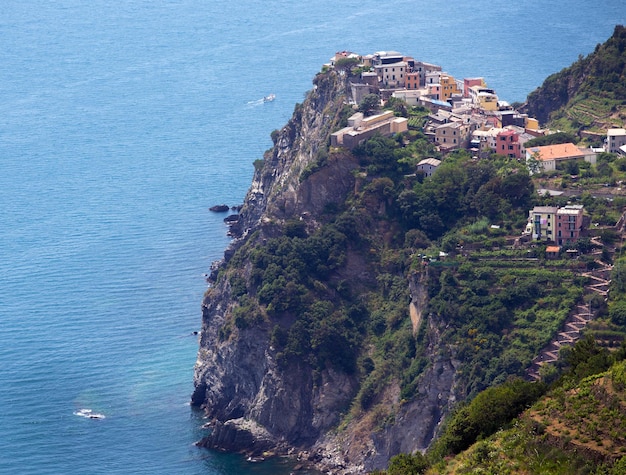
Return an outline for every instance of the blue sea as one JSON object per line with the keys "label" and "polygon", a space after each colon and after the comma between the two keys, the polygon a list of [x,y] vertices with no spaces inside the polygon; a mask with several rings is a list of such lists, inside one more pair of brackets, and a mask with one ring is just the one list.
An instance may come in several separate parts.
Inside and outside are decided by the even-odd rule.
{"label": "blue sea", "polygon": [[[198,449],[192,444],[202,436],[202,414],[189,407],[201,314],[200,306],[211,262],[220,258],[229,241],[222,215],[207,211],[214,204],[240,205],[252,178],[253,164],[271,146],[270,133],[287,122],[296,103],[303,101],[313,76],[336,51],[352,50],[363,54],[392,49],[440,65],[453,76],[483,76],[504,100],[521,101],[548,76],[590,52],[612,34],[615,24],[626,23],[624,0],[549,2],[533,0],[523,2],[390,0],[382,3],[368,0],[293,2],[282,0],[246,1],[146,0],[2,0],[0,18],[0,474],[284,474],[291,468],[281,460],[252,464],[240,457]],[[258,101],[271,92],[277,96],[273,103]],[[105,418],[90,419],[86,409]]]}

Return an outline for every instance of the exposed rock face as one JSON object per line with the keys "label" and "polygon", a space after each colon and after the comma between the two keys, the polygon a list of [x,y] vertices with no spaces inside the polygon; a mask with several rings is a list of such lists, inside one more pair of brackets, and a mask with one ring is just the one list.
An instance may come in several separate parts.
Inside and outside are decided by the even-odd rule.
{"label": "exposed rock face", "polygon": [[[426,352],[431,362],[423,374],[417,389],[418,394],[411,402],[401,403],[397,388],[390,388],[384,402],[393,409],[394,417],[393,422],[367,432],[366,437],[360,437],[359,432],[363,431],[363,419],[349,424],[346,430],[341,433],[330,433],[315,446],[322,457],[321,467],[332,469],[332,473],[348,475],[367,472],[385,468],[390,458],[399,453],[411,453],[417,451],[425,451],[438,433],[444,419],[457,401],[457,389],[456,368],[459,363],[452,358],[453,349],[447,348],[441,337],[442,330],[447,325],[430,315],[426,327],[421,330],[426,331],[429,344]],[[412,278],[410,285],[412,303],[416,304],[418,312],[422,312],[426,304],[423,296],[426,292],[424,279]]]}
{"label": "exposed rock face", "polygon": [[425,451],[437,433],[443,419],[456,401],[455,388],[456,363],[451,357],[438,354],[438,350],[444,346],[440,338],[440,325],[444,322],[435,322],[431,315],[428,322],[428,330],[431,343],[428,349],[428,353],[431,358],[431,364],[422,377],[418,390],[418,396],[412,401],[401,406],[395,418],[394,424],[387,426],[380,432],[373,435],[374,444],[376,451],[376,455],[366,460],[365,467],[368,471],[385,467],[390,457],[399,453],[410,453],[418,450]]}
{"label": "exposed rock face", "polygon": [[[322,371],[320,384],[314,385],[310,369],[297,362],[279,368],[274,359],[275,353],[270,346],[269,329],[265,323],[251,329],[241,330],[225,339],[219,333],[233,305],[229,284],[224,280],[208,290],[203,305],[203,324],[195,375],[195,390],[192,396],[192,404],[202,406],[216,423],[211,435],[203,441],[202,445],[236,451],[256,452],[283,445],[311,445],[322,433],[338,423],[340,411],[351,400],[358,388],[356,378],[330,370]],[[324,166],[324,171],[301,187],[299,177],[307,166],[318,159],[318,154],[326,145],[330,128],[334,126],[343,101],[344,80],[333,73],[318,76],[314,90],[309,95],[305,104],[296,106],[294,116],[278,135],[274,148],[266,153],[264,167],[256,172],[237,222],[231,229],[239,238],[225,254],[226,262],[238,247],[250,239],[253,231],[261,231],[254,239],[271,237],[273,223],[303,215],[316,216],[328,202],[341,198],[354,185],[351,171],[355,165],[351,159],[337,160]],[[216,276],[222,263],[212,272],[212,281]]]}
{"label": "exposed rock face", "polygon": [[[354,170],[357,165],[351,154],[326,156],[325,152],[330,134],[339,122],[346,86],[344,78],[331,71],[317,76],[314,87],[303,105],[297,105],[292,118],[276,137],[274,148],[266,153],[263,167],[256,171],[238,218],[230,230],[238,238],[226,252],[224,261],[215,266],[210,278],[212,285],[204,298],[200,344],[195,371],[192,404],[203,407],[213,423],[213,430],[199,445],[257,455],[267,450],[286,452],[294,449],[308,451],[305,458],[337,473],[362,473],[363,469],[384,467],[391,456],[401,451],[409,452],[427,447],[454,397],[455,371],[451,358],[442,355],[438,329],[442,322],[429,321],[427,326],[431,363],[418,390],[422,397],[413,402],[401,405],[398,391],[390,391],[388,401],[396,415],[395,421],[374,433],[368,432],[361,438],[352,437],[349,428],[341,434],[333,432],[352,402],[359,389],[358,377],[328,368],[314,375],[311,367],[298,360],[278,365],[270,336],[273,324],[264,321],[245,329],[234,328],[226,335],[224,327],[236,304],[228,279],[217,279],[218,274],[241,246],[271,238],[276,233],[277,225],[289,219],[303,219],[309,229],[317,226],[316,219],[329,204],[343,202],[347,193],[355,188]],[[423,282],[411,282],[412,314],[425,318],[426,292]],[[356,279],[367,273],[363,263],[348,256],[345,273],[353,272]],[[304,181],[301,174],[323,158],[324,166]],[[240,272],[250,274],[250,266],[243,264]]]}

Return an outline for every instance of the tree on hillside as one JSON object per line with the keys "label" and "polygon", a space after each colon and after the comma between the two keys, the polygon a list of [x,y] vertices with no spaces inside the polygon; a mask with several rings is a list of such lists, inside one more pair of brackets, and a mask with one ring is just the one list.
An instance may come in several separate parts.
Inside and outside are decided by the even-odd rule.
{"label": "tree on hillside", "polygon": [[551,145],[561,144],[566,143],[577,143],[580,139],[575,135],[570,133],[564,132],[558,132],[556,133],[537,137],[526,142],[525,146],[527,150],[532,147]]}
{"label": "tree on hillside", "polygon": [[429,468],[429,464],[425,456],[418,452],[414,454],[400,454],[391,458],[387,471],[387,475],[419,475],[424,473]]}
{"label": "tree on hillside", "polygon": [[404,117],[408,117],[408,113],[407,104],[404,100],[394,97],[390,97],[386,104],[386,108],[393,110],[396,116]]}
{"label": "tree on hillside", "polygon": [[337,60],[334,65],[335,69],[339,71],[350,71],[354,67],[356,67],[359,63],[359,59],[352,57],[344,57]]}
{"label": "tree on hillside", "polygon": [[442,456],[459,453],[467,448],[477,440],[487,437],[516,417],[538,399],[545,392],[546,388],[545,384],[524,381],[518,378],[509,380],[500,386],[491,387],[480,393],[467,405],[462,407],[456,411],[447,424],[444,432],[431,450],[435,455]]}
{"label": "tree on hillside", "polygon": [[366,116],[374,115],[373,114],[380,109],[380,97],[376,94],[366,94],[363,98],[359,105],[359,111],[363,113]]}

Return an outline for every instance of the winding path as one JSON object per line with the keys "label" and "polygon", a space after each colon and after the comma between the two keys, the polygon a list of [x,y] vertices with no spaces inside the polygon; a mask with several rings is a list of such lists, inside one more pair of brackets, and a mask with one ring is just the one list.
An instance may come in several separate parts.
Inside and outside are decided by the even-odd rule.
{"label": "winding path", "polygon": [[[529,378],[533,380],[540,380],[540,368],[545,365],[557,361],[561,347],[574,345],[581,336],[581,332],[586,326],[595,316],[588,304],[578,304],[574,310],[570,313],[563,326],[552,341],[541,350],[539,354],[533,361],[527,371]],[[581,274],[589,279],[589,283],[585,286],[586,294],[593,292],[598,294],[606,299],[608,294],[612,266],[597,260],[599,268]]]}

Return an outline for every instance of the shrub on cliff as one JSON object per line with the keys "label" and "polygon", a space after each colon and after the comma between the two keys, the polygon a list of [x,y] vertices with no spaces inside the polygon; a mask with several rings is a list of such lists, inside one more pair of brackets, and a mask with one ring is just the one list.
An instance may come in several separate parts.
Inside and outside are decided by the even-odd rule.
{"label": "shrub on cliff", "polygon": [[499,386],[489,388],[482,392],[467,405],[459,409],[447,424],[444,432],[433,447],[432,454],[440,458],[449,454],[457,454],[466,449],[475,442],[492,434],[516,417],[545,393],[546,388],[544,384],[527,382],[520,379],[513,379]]}
{"label": "shrub on cliff", "polygon": [[426,458],[421,453],[417,452],[413,454],[399,454],[391,458],[387,470],[378,470],[370,473],[370,475],[423,475],[430,466],[430,464]]}

